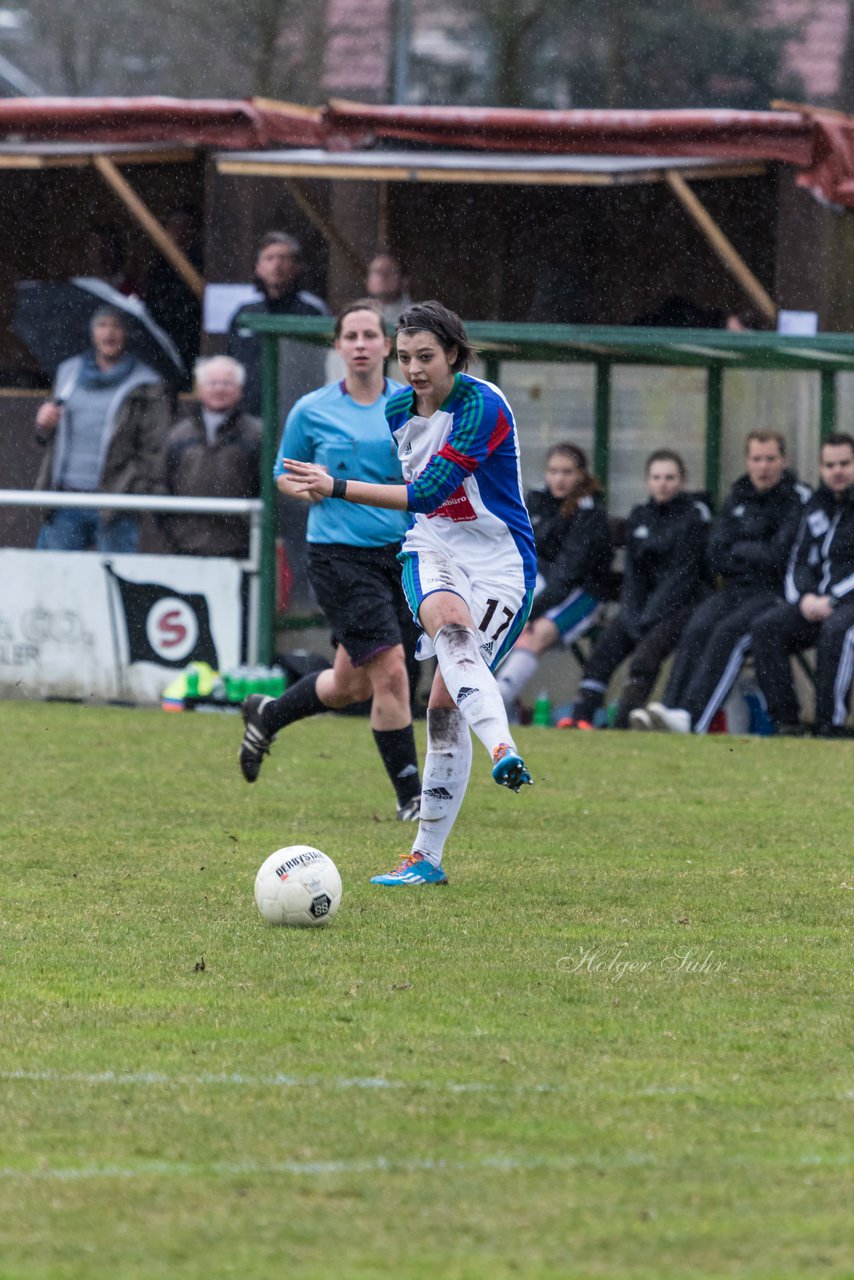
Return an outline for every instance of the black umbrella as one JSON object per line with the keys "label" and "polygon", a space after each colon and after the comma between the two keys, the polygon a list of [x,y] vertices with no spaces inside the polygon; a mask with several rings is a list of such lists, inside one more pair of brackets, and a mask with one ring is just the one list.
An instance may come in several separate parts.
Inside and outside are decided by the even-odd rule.
{"label": "black umbrella", "polygon": [[93,315],[100,306],[108,305],[122,312],[128,321],[128,349],[168,381],[173,383],[185,377],[185,369],[178,351],[169,335],[156,324],[141,301],[121,294],[99,279],[78,277],[66,282],[25,281],[16,284],[17,296],[12,329],[29,349],[45,372],[52,375],[60,362],[91,347],[90,324]]}

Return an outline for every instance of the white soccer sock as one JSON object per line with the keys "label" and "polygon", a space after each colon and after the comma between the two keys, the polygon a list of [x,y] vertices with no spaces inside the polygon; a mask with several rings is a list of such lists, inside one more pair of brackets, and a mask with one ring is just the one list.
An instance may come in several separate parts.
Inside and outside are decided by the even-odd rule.
{"label": "white soccer sock", "polygon": [[423,769],[420,820],[413,849],[435,866],[440,866],[445,842],[455,821],[465,794],[472,762],[472,747],[470,731],[459,711],[453,708],[427,709],[427,751]]}
{"label": "white soccer sock", "polygon": [[471,629],[458,624],[446,624],[432,637],[438,663],[446,688],[466,722],[491,755],[499,744],[506,743],[513,745],[505,707],[496,680],[482,657],[475,632]]}
{"label": "white soccer sock", "polygon": [[533,676],[540,664],[540,656],[524,649],[514,648],[501,666],[496,678],[505,705],[509,710],[523,688]]}

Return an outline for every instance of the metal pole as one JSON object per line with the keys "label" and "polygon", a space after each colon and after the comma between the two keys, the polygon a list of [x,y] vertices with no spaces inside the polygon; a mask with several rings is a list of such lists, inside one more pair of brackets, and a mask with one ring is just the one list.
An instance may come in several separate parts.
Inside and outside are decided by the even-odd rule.
{"label": "metal pole", "polygon": [[607,492],[609,470],[611,409],[612,379],[612,363],[608,361],[599,361],[596,366],[594,439],[594,447],[593,470],[603,487]]}
{"label": "metal pole", "polygon": [[410,29],[410,0],[396,0],[394,61],[393,76],[393,101],[397,104],[406,104],[408,96]]}
{"label": "metal pole", "polygon": [[496,385],[499,385],[500,369],[500,362],[498,356],[494,353],[488,352],[484,354],[484,369],[486,380]]}
{"label": "metal pole", "polygon": [[273,475],[280,427],[278,419],[279,380],[278,373],[278,336],[272,333],[261,334],[262,347],[262,405],[263,427],[261,455],[261,496],[263,507],[261,538],[258,638],[258,659],[262,665],[271,665],[274,654],[276,575],[276,488]]}
{"label": "metal pole", "polygon": [[820,376],[820,437],[823,441],[836,430],[836,375],[834,370],[822,370]]}
{"label": "metal pole", "polygon": [[719,496],[721,461],[722,411],[723,368],[719,365],[710,365],[707,370],[706,407],[705,472],[705,487],[716,505]]}

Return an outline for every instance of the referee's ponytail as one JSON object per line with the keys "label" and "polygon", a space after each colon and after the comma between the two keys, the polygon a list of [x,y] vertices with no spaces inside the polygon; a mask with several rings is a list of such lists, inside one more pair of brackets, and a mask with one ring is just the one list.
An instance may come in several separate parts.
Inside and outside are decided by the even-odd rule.
{"label": "referee's ponytail", "polygon": [[447,354],[456,347],[456,356],[450,367],[454,373],[465,370],[477,353],[467,334],[459,316],[435,299],[411,305],[401,313],[396,328],[396,336],[402,333],[428,332],[434,336]]}

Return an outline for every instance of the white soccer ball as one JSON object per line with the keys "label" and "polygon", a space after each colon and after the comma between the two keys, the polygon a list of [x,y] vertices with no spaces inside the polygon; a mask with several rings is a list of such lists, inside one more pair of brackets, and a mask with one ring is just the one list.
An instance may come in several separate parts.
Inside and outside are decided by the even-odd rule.
{"label": "white soccer ball", "polygon": [[325,924],[338,910],[342,894],[340,875],[333,861],[318,849],[307,845],[294,845],[277,850],[264,861],[257,874],[254,887],[255,902],[262,917],[271,924],[295,927],[315,927]]}

